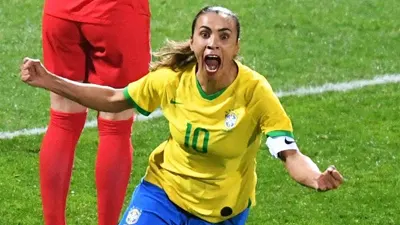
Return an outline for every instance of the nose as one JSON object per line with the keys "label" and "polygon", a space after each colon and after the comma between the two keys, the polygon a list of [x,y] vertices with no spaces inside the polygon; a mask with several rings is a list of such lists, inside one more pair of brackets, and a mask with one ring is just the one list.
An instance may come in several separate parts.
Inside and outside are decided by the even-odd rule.
{"label": "nose", "polygon": [[217,38],[216,39],[213,35],[212,37],[210,37],[208,42],[206,48],[212,50],[219,49],[219,46]]}
{"label": "nose", "polygon": [[217,46],[213,46],[207,45],[207,49],[211,50],[215,50],[220,48]]}

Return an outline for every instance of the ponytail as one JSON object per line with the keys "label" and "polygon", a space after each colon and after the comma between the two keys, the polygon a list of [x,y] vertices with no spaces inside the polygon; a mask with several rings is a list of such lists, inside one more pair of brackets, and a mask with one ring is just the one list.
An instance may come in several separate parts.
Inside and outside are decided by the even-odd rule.
{"label": "ponytail", "polygon": [[150,64],[150,70],[152,71],[156,70],[161,67],[167,67],[173,70],[182,69],[188,65],[196,62],[196,58],[193,51],[190,48],[190,40],[182,42],[177,42],[168,40],[165,46],[161,48],[158,52],[152,53],[158,60]]}

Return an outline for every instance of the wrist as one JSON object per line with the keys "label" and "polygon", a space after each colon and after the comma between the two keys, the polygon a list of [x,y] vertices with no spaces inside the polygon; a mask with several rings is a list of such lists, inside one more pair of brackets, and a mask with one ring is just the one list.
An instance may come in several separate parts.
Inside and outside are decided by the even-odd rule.
{"label": "wrist", "polygon": [[61,78],[49,72],[46,72],[43,76],[43,84],[42,88],[46,89],[52,92],[56,92],[58,83],[63,80]]}

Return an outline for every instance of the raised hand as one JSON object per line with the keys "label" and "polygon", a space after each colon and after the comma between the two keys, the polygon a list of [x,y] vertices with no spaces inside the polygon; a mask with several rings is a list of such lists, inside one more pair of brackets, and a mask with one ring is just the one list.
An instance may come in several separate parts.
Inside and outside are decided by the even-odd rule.
{"label": "raised hand", "polygon": [[40,61],[40,60],[28,58],[24,58],[23,63],[20,68],[20,79],[24,82],[32,86],[37,87],[46,88],[46,80],[50,78],[51,74],[46,70]]}

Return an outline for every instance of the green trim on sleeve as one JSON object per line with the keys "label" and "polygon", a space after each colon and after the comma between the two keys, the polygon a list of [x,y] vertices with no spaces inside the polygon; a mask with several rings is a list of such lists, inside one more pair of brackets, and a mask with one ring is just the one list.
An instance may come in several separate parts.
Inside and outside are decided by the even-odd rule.
{"label": "green trim on sleeve", "polygon": [[133,106],[139,113],[145,116],[148,116],[152,113],[150,112],[149,112],[143,109],[139,106],[136,103],[132,98],[129,93],[128,88],[129,87],[125,87],[123,91],[124,96],[126,100],[127,100],[129,104]]}
{"label": "green trim on sleeve", "polygon": [[139,106],[132,100],[135,105],[136,110],[141,114],[145,116],[148,116],[152,113],[150,112],[149,112],[143,109]]}
{"label": "green trim on sleeve", "polygon": [[271,131],[266,134],[268,136],[274,138],[272,137],[287,136],[293,138],[294,138],[294,136],[292,132],[283,130],[274,130],[276,131]]}
{"label": "green trim on sleeve", "polygon": [[131,97],[128,90],[128,87],[125,87],[123,91],[124,96],[125,98],[132,107],[136,107],[135,103]]}

